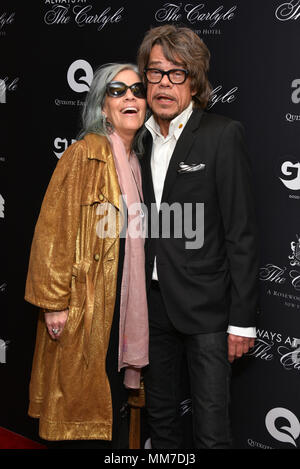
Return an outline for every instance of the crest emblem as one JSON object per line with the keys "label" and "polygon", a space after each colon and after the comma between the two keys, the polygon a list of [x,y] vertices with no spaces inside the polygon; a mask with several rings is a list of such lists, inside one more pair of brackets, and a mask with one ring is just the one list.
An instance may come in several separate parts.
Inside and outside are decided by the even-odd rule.
{"label": "crest emblem", "polygon": [[298,235],[296,235],[297,239],[297,242],[293,241],[291,243],[291,247],[292,253],[289,257],[290,261],[291,259],[290,265],[293,266],[300,266],[300,239]]}

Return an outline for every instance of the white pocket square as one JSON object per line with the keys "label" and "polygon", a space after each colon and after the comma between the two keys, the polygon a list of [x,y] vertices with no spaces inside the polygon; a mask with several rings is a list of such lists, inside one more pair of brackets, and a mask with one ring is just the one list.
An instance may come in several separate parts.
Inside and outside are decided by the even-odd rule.
{"label": "white pocket square", "polygon": [[177,172],[181,174],[184,173],[194,172],[199,171],[205,169],[205,165],[204,163],[196,164],[198,163],[193,163],[189,165],[184,163],[185,162],[180,162],[178,166],[179,166],[179,169],[177,169]]}

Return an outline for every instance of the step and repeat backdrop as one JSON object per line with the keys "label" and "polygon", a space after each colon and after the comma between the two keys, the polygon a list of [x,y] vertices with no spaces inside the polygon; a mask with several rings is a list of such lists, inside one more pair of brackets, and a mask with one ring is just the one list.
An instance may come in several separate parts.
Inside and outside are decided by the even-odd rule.
{"label": "step and repeat backdrop", "polygon": [[[146,31],[151,27],[170,23],[188,26],[204,40],[212,54],[210,76],[213,87],[208,111],[230,116],[244,124],[253,167],[256,201],[260,232],[261,267],[260,272],[260,305],[256,344],[249,354],[233,365],[232,396],[231,407],[235,449],[300,449],[300,129],[300,78],[299,55],[300,25],[300,0],[243,0],[171,1],[153,0],[146,2],[135,0],[39,0],[34,2],[2,1],[0,7],[0,229],[1,236],[0,295],[1,318],[0,323],[0,425],[30,438],[38,440],[37,422],[27,416],[28,388],[35,336],[37,309],[24,301],[24,288],[31,241],[43,196],[55,165],[68,145],[75,141],[80,121],[79,115],[95,70],[101,63],[135,61],[138,47]],[[189,428],[191,416],[191,405],[188,391],[183,386],[181,409],[183,423]],[[143,446],[148,438],[146,424],[143,428]],[[187,448],[192,434],[186,431]]]}

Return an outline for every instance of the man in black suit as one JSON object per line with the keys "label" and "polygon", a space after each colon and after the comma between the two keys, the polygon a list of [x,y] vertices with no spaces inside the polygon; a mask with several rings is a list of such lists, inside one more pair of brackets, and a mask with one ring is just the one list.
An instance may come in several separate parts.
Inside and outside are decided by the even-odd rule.
{"label": "man in black suit", "polygon": [[184,352],[187,360],[192,401],[194,446],[198,448],[230,448],[231,438],[228,406],[231,362],[248,351],[254,345],[257,304],[258,253],[254,206],[251,187],[250,163],[245,147],[241,123],[204,111],[212,90],[207,77],[210,54],[202,40],[189,28],[166,25],[148,31],[139,49],[138,65],[145,78],[148,102],[153,114],[146,123],[148,131],[145,156],[142,160],[144,198],[148,213],[148,235],[146,243],[146,263],[149,309],[150,339],[150,364],[145,373],[146,407],[148,411],[152,448],[181,448],[180,421],[178,413],[181,360]]}

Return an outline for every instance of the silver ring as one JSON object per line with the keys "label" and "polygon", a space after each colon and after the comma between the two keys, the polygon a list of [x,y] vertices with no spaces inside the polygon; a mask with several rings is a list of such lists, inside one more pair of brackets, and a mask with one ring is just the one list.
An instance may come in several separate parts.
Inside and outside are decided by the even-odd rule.
{"label": "silver ring", "polygon": [[59,333],[59,329],[52,328],[52,331],[54,335],[57,335]]}

